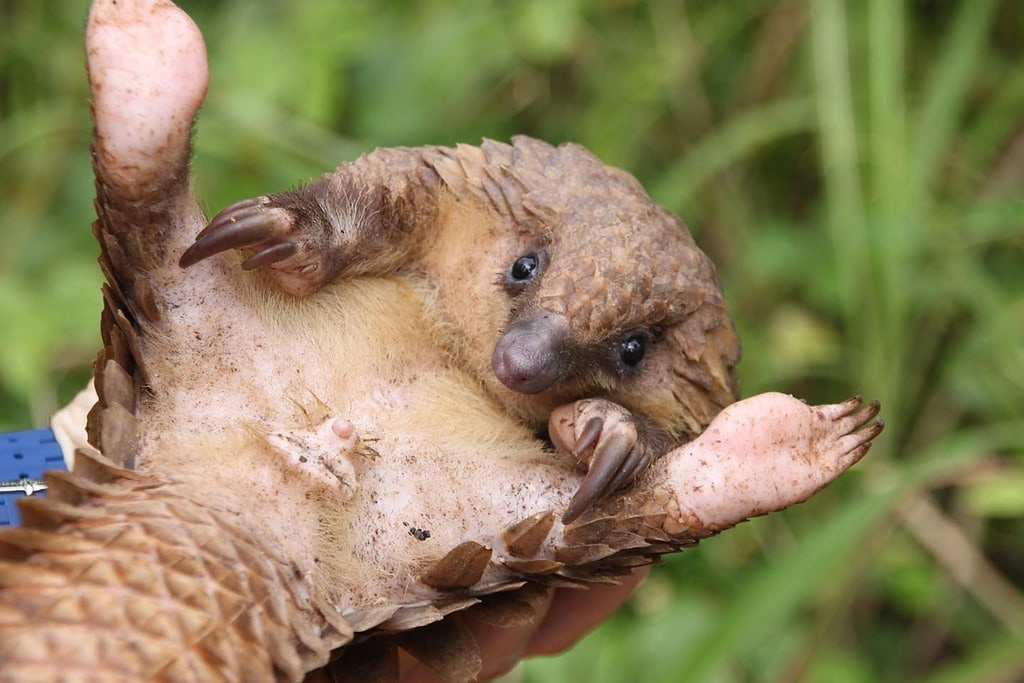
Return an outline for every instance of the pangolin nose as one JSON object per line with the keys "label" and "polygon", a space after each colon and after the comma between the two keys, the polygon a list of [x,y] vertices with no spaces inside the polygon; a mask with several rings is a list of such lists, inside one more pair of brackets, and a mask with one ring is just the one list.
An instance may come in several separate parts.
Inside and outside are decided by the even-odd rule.
{"label": "pangolin nose", "polygon": [[527,394],[534,394],[546,390],[565,374],[564,362],[560,359],[558,336],[542,326],[526,325],[521,327],[514,327],[506,332],[497,343],[492,358],[494,372],[501,382],[514,391]]}

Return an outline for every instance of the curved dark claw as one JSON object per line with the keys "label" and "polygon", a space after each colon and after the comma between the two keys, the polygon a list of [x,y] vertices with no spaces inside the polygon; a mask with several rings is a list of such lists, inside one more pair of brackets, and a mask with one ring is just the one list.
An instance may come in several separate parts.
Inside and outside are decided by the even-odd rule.
{"label": "curved dark claw", "polygon": [[254,247],[273,238],[280,228],[278,224],[280,218],[266,210],[267,202],[265,197],[240,201],[219,212],[204,229],[198,234],[194,243],[184,252],[179,261],[181,267],[186,268],[206,258],[231,249],[242,249]]}
{"label": "curved dark claw", "polygon": [[250,270],[262,266],[270,265],[286,259],[297,253],[298,249],[298,245],[292,241],[275,244],[260,251],[245,259],[241,264],[243,269]]}
{"label": "curved dark claw", "polygon": [[232,220],[256,213],[247,210],[264,206],[267,200],[266,196],[261,196],[238,201],[226,207],[216,214],[207,226],[197,234],[196,239],[202,238],[208,233],[217,229],[223,225],[232,222]]}
{"label": "curved dark claw", "polygon": [[607,493],[611,493],[632,484],[638,475],[645,470],[651,461],[646,449],[638,442],[630,452],[622,466],[615,477],[607,488]]}
{"label": "curved dark claw", "polygon": [[575,446],[570,453],[574,456],[578,458],[580,454],[597,443],[603,428],[603,422],[602,418],[596,416],[589,419],[581,433],[579,438]]}
{"label": "curved dark claw", "polygon": [[204,259],[224,251],[249,247],[265,241],[273,235],[273,225],[264,215],[249,215],[221,225],[196,240],[184,253],[179,262],[180,267],[186,268]]}
{"label": "curved dark claw", "polygon": [[624,467],[630,467],[629,460],[635,444],[635,440],[624,434],[613,433],[597,448],[590,462],[589,470],[578,490],[570,502],[562,518],[563,523],[567,524],[573,521],[592,504],[614,490],[613,485]]}

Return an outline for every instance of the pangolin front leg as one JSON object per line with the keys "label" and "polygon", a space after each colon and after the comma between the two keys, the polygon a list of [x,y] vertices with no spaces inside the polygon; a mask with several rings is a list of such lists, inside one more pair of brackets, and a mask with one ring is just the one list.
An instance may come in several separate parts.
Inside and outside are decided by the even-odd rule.
{"label": "pangolin front leg", "polygon": [[633,483],[654,459],[665,453],[672,441],[669,435],[646,418],[634,414],[616,403],[603,399],[584,399],[558,409],[551,416],[550,436],[557,449],[571,454],[587,466],[587,474],[561,518],[565,524],[571,523],[595,502]]}
{"label": "pangolin front leg", "polygon": [[265,267],[283,291],[296,296],[310,295],[338,277],[388,274],[410,259],[427,233],[436,213],[437,176],[423,162],[422,149],[380,149],[317,179],[299,190],[265,195],[236,202],[216,214],[179,259],[179,266],[186,268],[222,252],[239,249],[246,256],[241,265],[246,270]]}
{"label": "pangolin front leg", "polygon": [[232,249],[248,252],[241,268],[248,270],[263,266],[268,267],[282,289],[294,295],[304,295],[315,291],[335,277],[335,251],[341,248],[336,239],[337,230],[318,203],[293,202],[290,206],[278,196],[265,195],[234,203],[218,213],[197,236],[195,241],[182,256],[179,262],[182,267],[188,267],[215,254]]}

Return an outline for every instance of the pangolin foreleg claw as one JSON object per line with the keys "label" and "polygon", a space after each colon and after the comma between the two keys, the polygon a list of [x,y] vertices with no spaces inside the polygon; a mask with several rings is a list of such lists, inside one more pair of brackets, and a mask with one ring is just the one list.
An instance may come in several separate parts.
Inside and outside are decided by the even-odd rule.
{"label": "pangolin foreleg claw", "polygon": [[563,516],[563,523],[569,523],[575,519],[593,503],[608,494],[622,469],[628,466],[628,459],[634,443],[627,434],[615,433],[602,440],[594,450],[587,474]]}
{"label": "pangolin foreleg claw", "polygon": [[252,249],[258,252],[275,245],[290,229],[291,218],[286,212],[270,208],[270,197],[248,199],[232,204],[217,214],[197,236],[195,241],[180,258],[179,265],[184,268],[222,252],[234,249]]}
{"label": "pangolin foreleg claw", "polygon": [[248,270],[266,267],[281,289],[292,295],[307,295],[317,290],[331,278],[331,272],[325,263],[329,259],[330,223],[312,206],[293,206],[296,194],[262,196],[237,202],[220,211],[197,236],[193,244],[184,252],[179,261],[180,267],[187,268],[214,255],[231,250],[239,250],[247,253],[241,268]]}
{"label": "pangolin foreleg claw", "polygon": [[283,261],[295,255],[298,251],[298,246],[293,242],[282,242],[284,243],[274,244],[264,248],[245,259],[241,264],[243,269],[250,270],[264,266],[268,266],[278,262]]}
{"label": "pangolin foreleg claw", "polygon": [[[639,426],[631,413],[621,406],[603,399],[580,401],[556,410],[552,415],[551,424],[552,439],[557,447],[568,451],[588,466],[588,472],[562,517],[563,523],[569,523],[576,519],[595,502],[628,485],[649,465],[652,459],[651,449],[640,436]],[[570,437],[564,433],[566,424],[559,428],[555,423],[565,419],[563,410],[573,410],[572,426],[575,443],[570,446]]]}
{"label": "pangolin foreleg claw", "polygon": [[586,451],[596,446],[601,435],[604,423],[603,419],[597,415],[588,419],[575,444],[571,451],[572,455],[578,458]]}

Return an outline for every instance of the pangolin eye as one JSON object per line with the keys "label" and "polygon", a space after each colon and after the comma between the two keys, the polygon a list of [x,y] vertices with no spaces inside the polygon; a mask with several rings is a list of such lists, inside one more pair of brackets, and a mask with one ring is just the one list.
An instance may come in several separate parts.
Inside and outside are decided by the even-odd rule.
{"label": "pangolin eye", "polygon": [[537,276],[539,269],[539,259],[536,253],[530,253],[520,257],[514,262],[509,271],[509,277],[512,282],[525,282],[533,279]]}
{"label": "pangolin eye", "polygon": [[624,366],[628,368],[634,369],[639,366],[644,357],[647,343],[647,337],[643,334],[638,332],[630,335],[621,342],[619,348],[619,357]]}

